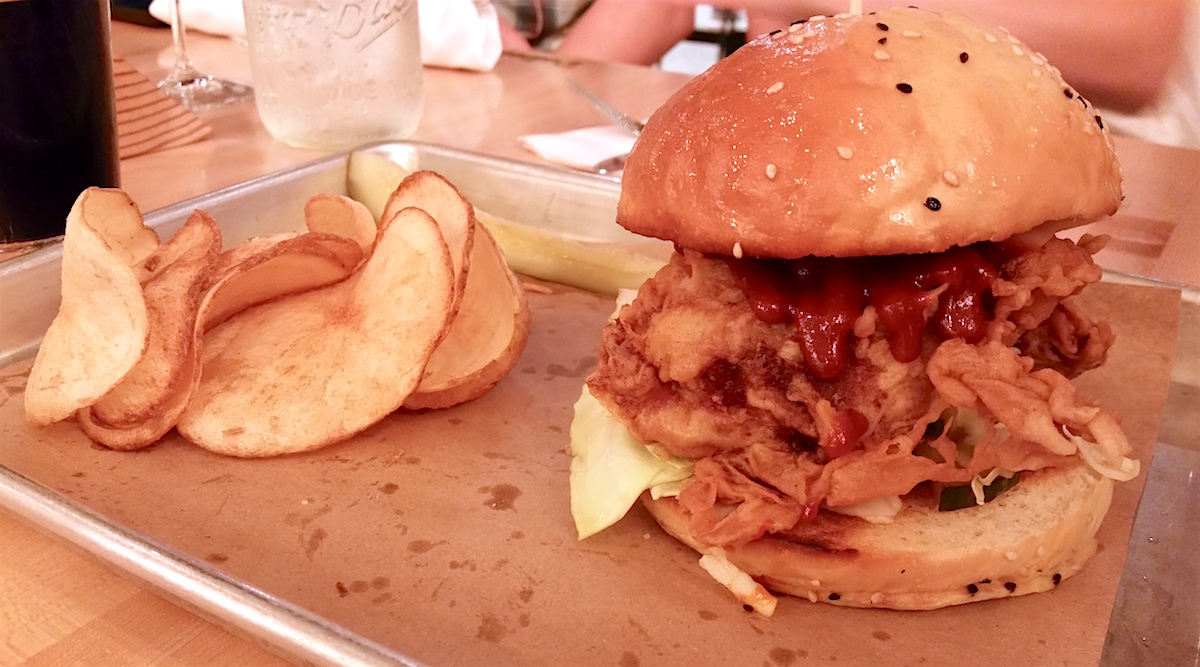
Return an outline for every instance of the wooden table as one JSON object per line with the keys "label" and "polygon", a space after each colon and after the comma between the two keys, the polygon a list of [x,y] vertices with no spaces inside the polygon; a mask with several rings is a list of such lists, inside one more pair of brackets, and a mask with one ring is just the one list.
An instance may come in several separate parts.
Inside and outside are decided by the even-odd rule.
{"label": "wooden table", "polygon": [[[236,665],[285,664],[263,649],[163,599],[7,515],[0,513],[0,664],[7,665]],[[427,107],[415,139],[521,160],[538,161],[515,141],[526,133],[562,131],[604,122],[604,118],[579,99],[566,84],[566,71],[631,114],[645,117],[686,81],[686,77],[645,68],[505,55],[493,72],[479,73],[427,69]],[[1126,202],[1120,214],[1092,229],[1112,234],[1115,240],[1099,258],[1104,267],[1173,282],[1200,285],[1200,187],[1200,154],[1120,138],[1118,148],[1126,173]],[[122,162],[122,185],[146,211],[320,157],[321,153],[292,149],[271,139],[262,126],[251,103],[207,113],[203,119],[214,128],[211,140],[137,157]],[[154,81],[164,73],[171,61],[170,32],[117,23],[113,28],[114,51]],[[206,72],[248,81],[249,70],[244,47],[229,40],[193,35],[189,40],[194,62]]]}

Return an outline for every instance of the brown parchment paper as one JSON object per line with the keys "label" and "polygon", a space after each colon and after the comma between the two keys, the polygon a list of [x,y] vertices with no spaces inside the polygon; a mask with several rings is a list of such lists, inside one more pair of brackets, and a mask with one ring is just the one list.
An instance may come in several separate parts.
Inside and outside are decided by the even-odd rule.
{"label": "brown parchment paper", "polygon": [[[697,566],[697,555],[659,531],[640,506],[615,527],[583,542],[577,541],[568,508],[568,426],[580,386],[593,365],[600,329],[613,307],[609,299],[554,286],[552,294],[532,293],[533,333],[521,362],[493,391],[475,402],[444,411],[396,414],[350,441],[308,454],[265,460],[240,460],[210,455],[173,434],[137,454],[111,452],[90,443],[73,422],[36,430],[26,425],[21,406],[28,361],[0,371],[0,462],[151,538],[425,663],[437,665],[617,665],[624,667],[685,664],[790,665],[814,664],[959,665],[1094,665],[1099,661],[1143,477],[1119,487],[1099,537],[1102,549],[1083,571],[1050,593],[927,612],[846,609],[783,598],[773,619],[749,613]],[[1080,379],[1082,390],[1118,411],[1146,471],[1169,382],[1179,306],[1178,291],[1100,283],[1084,294],[1094,313],[1111,321],[1118,336],[1107,366]]]}

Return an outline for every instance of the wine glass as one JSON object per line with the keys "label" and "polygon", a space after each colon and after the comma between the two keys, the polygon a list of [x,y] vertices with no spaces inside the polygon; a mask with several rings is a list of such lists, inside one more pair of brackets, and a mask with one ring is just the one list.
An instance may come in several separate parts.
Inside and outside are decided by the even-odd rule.
{"label": "wine glass", "polygon": [[171,0],[169,5],[175,56],[175,64],[172,71],[158,83],[158,87],[171,97],[177,100],[186,108],[193,111],[200,111],[238,102],[247,101],[253,97],[253,89],[246,85],[203,74],[195,68],[187,54],[185,28],[180,9],[180,0]]}

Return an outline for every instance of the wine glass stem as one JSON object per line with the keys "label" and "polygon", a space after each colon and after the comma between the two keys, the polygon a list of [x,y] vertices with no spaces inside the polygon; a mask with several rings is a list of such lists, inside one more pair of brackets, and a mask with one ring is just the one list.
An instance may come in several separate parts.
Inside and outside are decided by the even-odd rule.
{"label": "wine glass stem", "polygon": [[200,77],[189,58],[187,51],[185,27],[181,18],[180,0],[170,0],[170,13],[172,33],[175,55],[175,63],[171,78],[176,81],[186,81]]}

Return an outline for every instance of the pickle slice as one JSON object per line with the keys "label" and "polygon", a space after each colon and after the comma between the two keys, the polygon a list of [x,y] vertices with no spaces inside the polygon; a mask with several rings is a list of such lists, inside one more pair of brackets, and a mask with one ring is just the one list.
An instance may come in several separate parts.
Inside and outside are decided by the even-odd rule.
{"label": "pickle slice", "polygon": [[[976,506],[976,500],[970,484],[952,485],[942,487],[938,507],[939,511],[953,511]],[[1020,473],[1016,472],[1011,478],[998,477],[990,484],[984,487],[984,495],[985,503],[991,501],[997,497],[1004,491],[1014,486],[1020,478]]]}

